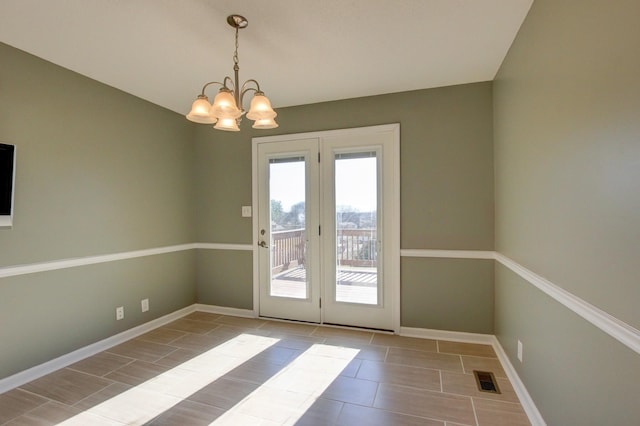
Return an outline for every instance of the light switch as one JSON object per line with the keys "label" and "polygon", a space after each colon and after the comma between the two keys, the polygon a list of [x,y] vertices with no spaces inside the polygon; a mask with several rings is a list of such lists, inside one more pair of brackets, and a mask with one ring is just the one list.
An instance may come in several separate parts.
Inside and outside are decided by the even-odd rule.
{"label": "light switch", "polygon": [[242,206],[242,217],[251,217],[252,215],[252,207],[250,206]]}

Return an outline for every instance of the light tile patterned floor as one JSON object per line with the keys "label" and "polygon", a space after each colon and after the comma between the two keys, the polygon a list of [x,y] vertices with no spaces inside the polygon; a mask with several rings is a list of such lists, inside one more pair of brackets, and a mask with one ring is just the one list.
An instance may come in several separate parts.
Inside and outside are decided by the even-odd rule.
{"label": "light tile patterned floor", "polygon": [[[367,425],[514,426],[530,424],[491,346],[411,338],[361,331],[225,316],[196,312],[186,317],[13,390],[0,395],[0,425],[107,425],[140,424],[163,425]],[[474,369],[493,372],[503,393],[498,395],[479,392],[472,374]]]}

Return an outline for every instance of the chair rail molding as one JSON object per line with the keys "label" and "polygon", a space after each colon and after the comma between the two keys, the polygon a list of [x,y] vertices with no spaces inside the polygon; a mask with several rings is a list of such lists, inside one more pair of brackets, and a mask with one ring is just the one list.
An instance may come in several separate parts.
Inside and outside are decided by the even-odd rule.
{"label": "chair rail molding", "polygon": [[[494,251],[472,250],[405,249],[400,249],[400,257],[435,258],[473,259],[495,260],[540,290],[640,355],[640,330],[604,311],[521,265],[503,254]],[[229,250],[250,251],[254,250],[253,244],[204,243],[200,242],[167,246],[147,249],[100,255],[56,260],[29,264],[0,267],[0,279],[15,276],[116,261],[196,249],[213,250]]]}
{"label": "chair rail molding", "polygon": [[471,259],[482,259],[495,260],[495,252],[491,251],[471,250],[452,250],[430,249],[401,249],[400,253],[402,257],[413,257],[436,258],[448,258]]}
{"label": "chair rail molding", "polygon": [[0,278],[4,278],[14,276],[76,267],[123,260],[168,253],[190,250],[196,248],[196,244],[190,243],[162,247],[108,254],[55,260],[29,264],[12,266],[0,267]]}
{"label": "chair rail molding", "polygon": [[602,310],[577,296],[563,289],[557,285],[524,267],[513,260],[501,254],[496,252],[495,257],[496,261],[503,265],[552,298],[577,314],[637,353],[640,354],[640,331],[634,327]]}

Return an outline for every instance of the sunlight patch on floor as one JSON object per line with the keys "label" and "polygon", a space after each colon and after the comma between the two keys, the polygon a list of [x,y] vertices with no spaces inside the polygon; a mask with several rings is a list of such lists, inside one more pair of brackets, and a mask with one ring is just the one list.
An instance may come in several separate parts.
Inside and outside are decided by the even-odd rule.
{"label": "sunlight patch on floor", "polygon": [[360,350],[356,349],[320,344],[315,344],[298,357],[282,370],[229,410],[211,424],[217,426],[235,426],[239,425],[248,426],[294,425],[315,402],[318,398],[340,374],[355,357]]}
{"label": "sunlight patch on floor", "polygon": [[244,363],[279,341],[279,339],[247,334],[242,334],[192,359],[133,388],[107,400],[59,424],[66,426],[76,425],[81,426],[119,423],[129,425],[142,425],[168,410],[188,397]]}

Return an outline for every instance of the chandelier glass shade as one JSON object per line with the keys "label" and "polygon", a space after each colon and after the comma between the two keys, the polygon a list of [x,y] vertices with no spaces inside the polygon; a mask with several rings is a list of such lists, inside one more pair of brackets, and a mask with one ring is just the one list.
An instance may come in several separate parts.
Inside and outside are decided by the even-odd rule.
{"label": "chandelier glass shade", "polygon": [[[254,92],[246,117],[254,122],[252,127],[256,129],[271,129],[279,127],[274,118],[278,115],[273,109],[269,100],[261,90],[258,82],[252,79],[245,81],[240,87],[239,82],[238,39],[238,31],[248,25],[248,21],[240,15],[230,15],[226,20],[235,30],[234,74],[234,78],[226,76],[222,82],[213,81],[206,83],[192,105],[191,110],[186,116],[188,120],[201,124],[215,124],[214,129],[229,131],[240,131],[239,125],[244,113],[243,104],[244,95],[249,92]],[[213,85],[221,86],[213,101],[212,105],[209,100],[205,93],[206,89]]]}

